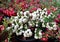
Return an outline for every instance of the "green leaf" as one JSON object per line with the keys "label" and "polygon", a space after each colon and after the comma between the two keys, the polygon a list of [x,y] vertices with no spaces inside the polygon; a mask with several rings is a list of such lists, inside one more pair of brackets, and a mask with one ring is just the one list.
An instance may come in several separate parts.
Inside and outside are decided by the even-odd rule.
{"label": "green leaf", "polygon": [[44,19],[45,22],[49,22],[49,20],[46,16]]}

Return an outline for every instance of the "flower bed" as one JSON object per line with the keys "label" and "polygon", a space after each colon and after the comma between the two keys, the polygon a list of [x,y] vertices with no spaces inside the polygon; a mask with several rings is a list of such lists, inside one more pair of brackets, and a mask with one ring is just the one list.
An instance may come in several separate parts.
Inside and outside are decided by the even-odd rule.
{"label": "flower bed", "polygon": [[[59,4],[54,5],[56,4],[53,4],[56,2],[57,3],[59,2],[50,0],[47,2],[43,0],[44,1],[40,0],[42,1],[38,0],[27,0],[29,1],[25,0],[16,0],[18,1],[10,0],[11,1],[8,0],[6,4],[6,7],[0,8],[0,15],[1,13],[0,18],[0,27],[1,35],[5,32],[7,31],[8,34],[7,39],[8,37],[7,41],[12,41],[9,39],[12,39],[12,37],[16,39],[17,41],[24,42],[38,42],[36,41],[41,42],[39,41],[43,42],[43,41],[47,42],[51,41],[55,42],[59,42],[60,38],[60,12],[59,14],[60,10],[58,6],[55,6]],[[50,3],[50,7],[49,5]]]}

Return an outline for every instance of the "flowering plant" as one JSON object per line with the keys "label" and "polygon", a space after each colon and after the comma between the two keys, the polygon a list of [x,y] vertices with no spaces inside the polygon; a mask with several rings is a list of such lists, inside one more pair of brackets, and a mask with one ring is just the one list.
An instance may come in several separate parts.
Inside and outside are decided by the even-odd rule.
{"label": "flowering plant", "polygon": [[[58,30],[56,22],[54,20],[56,17],[56,15],[51,12],[48,12],[47,8],[42,9],[38,8],[37,10],[31,13],[28,11],[22,12],[24,11],[19,11],[17,12],[17,16],[11,16],[10,20],[11,26],[7,27],[6,29],[7,31],[11,30],[11,33],[16,33],[17,36],[19,36],[23,35],[23,37],[27,38],[25,37],[29,38],[27,37],[32,37],[34,34],[34,38],[37,39],[41,39],[43,36],[44,38],[43,33],[44,33],[48,31],[48,30],[52,31],[51,30],[55,31]],[[47,33],[48,36],[47,37],[53,36],[54,35],[49,35],[49,33]],[[57,38],[57,33],[56,36]]]}

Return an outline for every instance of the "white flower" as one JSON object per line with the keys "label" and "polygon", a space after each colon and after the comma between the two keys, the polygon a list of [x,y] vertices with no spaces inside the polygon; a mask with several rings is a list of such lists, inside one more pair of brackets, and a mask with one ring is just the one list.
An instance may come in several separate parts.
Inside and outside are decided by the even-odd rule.
{"label": "white flower", "polygon": [[46,9],[48,8],[44,8],[44,11],[48,10]]}
{"label": "white flower", "polygon": [[39,20],[42,22],[45,20],[41,19]]}
{"label": "white flower", "polygon": [[23,18],[19,19],[19,23],[22,23],[22,19]]}
{"label": "white flower", "polygon": [[14,25],[16,24],[12,23],[12,27],[16,26]]}
{"label": "white flower", "polygon": [[39,39],[39,37],[35,35],[34,37],[35,39]]}
{"label": "white flower", "polygon": [[46,14],[45,17],[47,17]]}
{"label": "white flower", "polygon": [[28,24],[29,22],[29,26],[32,26],[33,25],[29,20]]}
{"label": "white flower", "polygon": [[42,38],[42,30],[40,30],[39,33],[39,39]]}
{"label": "white flower", "polygon": [[26,13],[31,13],[28,11],[26,11]]}
{"label": "white flower", "polygon": [[21,31],[17,34],[22,35],[23,32],[24,34],[24,31],[23,30],[19,30]]}
{"label": "white flower", "polygon": [[39,33],[39,35],[42,35],[42,30],[40,30]]}
{"label": "white flower", "polygon": [[24,16],[26,16],[26,14],[28,13],[24,12]]}
{"label": "white flower", "polygon": [[24,37],[28,37],[32,36],[32,33],[30,29],[27,29],[24,33]]}
{"label": "white flower", "polygon": [[22,32],[17,33],[20,35],[22,35]]}
{"label": "white flower", "polygon": [[53,28],[53,30],[57,30],[57,28]]}
{"label": "white flower", "polygon": [[32,26],[34,24],[29,24],[29,26]]}
{"label": "white flower", "polygon": [[42,23],[42,27],[45,27],[45,25],[46,24]]}
{"label": "white flower", "polygon": [[29,34],[29,36],[32,36],[32,31],[30,31]]}
{"label": "white flower", "polygon": [[36,27],[34,32],[36,33],[37,29]]}
{"label": "white flower", "polygon": [[36,27],[38,27],[38,24],[36,24]]}
{"label": "white flower", "polygon": [[26,23],[27,21],[27,19],[25,17],[22,21],[24,22],[22,23]]}
{"label": "white flower", "polygon": [[28,29],[27,28],[27,32],[30,32],[32,30]]}
{"label": "white flower", "polygon": [[53,27],[57,27],[57,25],[53,25]]}
{"label": "white flower", "polygon": [[17,23],[14,28],[16,30],[19,26]]}
{"label": "white flower", "polygon": [[42,9],[38,8],[37,11],[38,14],[40,10],[41,12],[42,10]]}
{"label": "white flower", "polygon": [[48,17],[51,17],[51,14],[49,14]]}
{"label": "white flower", "polygon": [[19,21],[17,20],[19,19],[14,19],[15,22]]}
{"label": "white flower", "polygon": [[23,25],[21,25],[20,28],[17,29],[19,30],[23,28]]}
{"label": "white flower", "polygon": [[41,15],[37,14],[38,17]]}
{"label": "white flower", "polygon": [[26,33],[24,33],[23,36],[26,37],[27,37]]}
{"label": "white flower", "polygon": [[34,32],[35,32],[35,36],[34,37],[35,39],[39,39],[42,38],[42,30],[39,31],[37,36],[36,32],[37,34],[37,27]]}
{"label": "white flower", "polygon": [[48,22],[46,26],[50,31],[51,29],[52,31],[53,27],[50,27]]}
{"label": "white flower", "polygon": [[48,27],[49,30],[52,30],[54,28],[52,27]]}
{"label": "white flower", "polygon": [[40,18],[41,19],[44,17],[41,15]]}
{"label": "white flower", "polygon": [[20,11],[20,14],[23,14],[23,11]]}
{"label": "white flower", "polygon": [[19,12],[17,12],[17,16],[19,16]]}
{"label": "white flower", "polygon": [[23,37],[29,37],[28,33],[27,32],[26,30],[23,35],[25,36]]}
{"label": "white flower", "polygon": [[20,17],[16,16],[15,15],[14,19],[18,19]]}
{"label": "white flower", "polygon": [[47,23],[47,26],[49,26],[49,23]]}
{"label": "white flower", "polygon": [[32,20],[36,20],[37,15],[36,14],[32,14]]}
{"label": "white flower", "polygon": [[32,13],[30,13],[29,16],[32,16]]}
{"label": "white flower", "polygon": [[33,14],[37,14],[36,10],[35,12],[34,10]]}
{"label": "white flower", "polygon": [[52,24],[56,25],[56,22],[52,22]]}
{"label": "white flower", "polygon": [[25,11],[24,14],[25,17],[28,13],[29,15],[29,11]]}
{"label": "white flower", "polygon": [[6,30],[8,31],[13,27],[7,27]]}
{"label": "white flower", "polygon": [[43,11],[42,10],[41,15],[44,15],[45,12]]}
{"label": "white flower", "polygon": [[46,10],[45,14],[47,15],[48,14]]}
{"label": "white flower", "polygon": [[13,33],[17,31],[16,29],[13,29]]}

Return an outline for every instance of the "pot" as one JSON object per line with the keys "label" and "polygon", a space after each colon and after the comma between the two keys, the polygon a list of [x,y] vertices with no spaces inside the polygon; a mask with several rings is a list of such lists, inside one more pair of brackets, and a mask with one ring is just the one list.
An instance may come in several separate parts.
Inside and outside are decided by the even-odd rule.
{"label": "pot", "polygon": [[12,36],[11,41],[14,42],[37,42],[39,41],[33,38],[33,37],[29,39],[25,40],[20,38],[22,36],[16,36],[15,34],[13,35]]}

